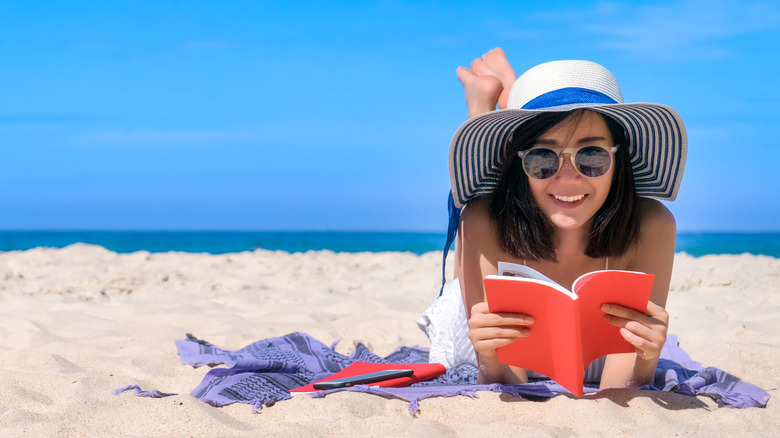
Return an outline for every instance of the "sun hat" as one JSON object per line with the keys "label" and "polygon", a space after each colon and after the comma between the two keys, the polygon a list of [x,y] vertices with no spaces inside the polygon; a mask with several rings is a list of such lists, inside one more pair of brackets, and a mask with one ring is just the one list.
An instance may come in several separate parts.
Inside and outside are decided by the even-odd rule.
{"label": "sun hat", "polygon": [[543,112],[566,111],[578,108],[587,108],[611,117],[624,127],[630,146],[629,153],[634,174],[637,195],[671,201],[676,198],[684,171],[687,152],[687,137],[684,125],[678,114],[668,106],[649,103],[624,103],[620,87],[612,74],[601,65],[588,61],[569,60],[548,62],[532,68],[518,78],[510,90],[507,108],[481,114],[470,119],[460,126],[454,135],[450,145],[449,164],[452,195],[455,207],[460,208],[477,195],[490,194],[497,184],[508,141],[516,130],[533,117]]}

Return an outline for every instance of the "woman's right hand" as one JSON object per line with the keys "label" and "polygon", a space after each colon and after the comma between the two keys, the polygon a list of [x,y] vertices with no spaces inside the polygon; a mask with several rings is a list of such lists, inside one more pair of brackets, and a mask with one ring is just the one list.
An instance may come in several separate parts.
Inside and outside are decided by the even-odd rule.
{"label": "woman's right hand", "polygon": [[496,348],[509,344],[521,337],[527,337],[531,330],[528,326],[533,325],[534,319],[529,315],[510,313],[491,313],[488,309],[487,303],[483,301],[472,306],[471,315],[468,322],[469,326],[469,337],[477,353],[485,359],[495,357]]}

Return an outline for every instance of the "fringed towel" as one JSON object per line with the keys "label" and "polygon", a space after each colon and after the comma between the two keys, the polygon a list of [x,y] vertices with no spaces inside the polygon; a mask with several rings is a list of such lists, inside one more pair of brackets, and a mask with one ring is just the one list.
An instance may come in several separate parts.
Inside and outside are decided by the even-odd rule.
{"label": "fringed towel", "polygon": [[[186,340],[175,341],[183,363],[197,367],[225,364],[228,368],[213,368],[205,376],[200,385],[190,393],[195,397],[213,406],[222,406],[238,402],[251,404],[254,412],[280,401],[291,398],[289,390],[322,379],[357,361],[380,363],[407,364],[428,362],[428,350],[420,347],[401,347],[383,359],[370,351],[361,343],[349,357],[334,352],[335,343],[331,348],[304,333],[293,333],[285,336],[259,341],[235,351],[225,350],[188,334]],[[703,368],[679,348],[676,337],[669,335],[656,371],[654,384],[640,389],[674,392],[687,395],[708,395],[717,401],[720,406],[740,408],[765,407],[770,396],[763,390],[715,368]],[[446,374],[429,381],[402,388],[380,388],[361,385],[355,387],[312,393],[314,397],[322,397],[334,391],[349,390],[394,397],[408,401],[410,414],[419,411],[418,401],[430,397],[463,395],[476,397],[476,391],[489,391],[505,393],[533,400],[543,400],[568,391],[551,380],[541,380],[518,385],[477,384],[477,369],[468,363],[448,369]],[[134,384],[116,391],[117,394],[135,388],[137,395],[157,398],[172,395],[155,391],[144,391]],[[585,384],[584,393],[599,392],[598,385]]]}

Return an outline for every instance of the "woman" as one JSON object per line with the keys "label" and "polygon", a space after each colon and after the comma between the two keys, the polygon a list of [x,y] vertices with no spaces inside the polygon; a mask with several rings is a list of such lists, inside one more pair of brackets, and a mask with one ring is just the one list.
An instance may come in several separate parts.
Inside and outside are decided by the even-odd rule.
{"label": "woman", "polygon": [[[673,262],[676,229],[673,215],[656,199],[675,199],[684,167],[687,144],[684,126],[678,115],[668,107],[651,104],[624,104],[619,87],[610,73],[599,65],[584,61],[560,61],[538,65],[514,81],[514,74],[501,49],[495,49],[471,64],[471,69],[459,68],[457,73],[464,86],[470,119],[455,133],[450,150],[450,170],[454,207],[462,207],[457,233],[455,274],[458,278],[446,288],[451,296],[459,286],[470,341],[477,358],[480,382],[520,383],[528,381],[527,371],[498,363],[495,350],[531,333],[534,321],[530,315],[489,313],[481,279],[497,272],[498,261],[525,264],[566,287],[584,273],[602,269],[635,270],[656,275],[646,314],[611,303],[602,305],[606,321],[620,328],[621,335],[635,347],[635,353],[610,355],[599,364],[600,387],[637,387],[651,382],[665,340],[669,318],[665,309]],[[432,353],[440,349],[437,339],[432,338]],[[456,339],[443,342],[449,345],[463,343]]]}

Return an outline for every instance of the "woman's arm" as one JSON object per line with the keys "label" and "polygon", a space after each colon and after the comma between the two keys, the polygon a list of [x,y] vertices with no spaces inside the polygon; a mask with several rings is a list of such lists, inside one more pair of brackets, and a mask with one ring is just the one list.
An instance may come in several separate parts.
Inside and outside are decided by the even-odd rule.
{"label": "woman's arm", "polygon": [[605,304],[603,309],[607,314],[606,318],[609,323],[619,327],[624,338],[636,348],[636,353],[608,355],[601,380],[601,388],[618,387],[637,387],[647,384],[652,384],[660,353],[666,339],[669,317],[664,308],[667,300],[673,265],[676,234],[676,225],[673,215],[658,201],[643,198],[640,203],[642,210],[642,221],[639,240],[632,252],[626,269],[648,273],[655,275],[652,291],[646,314],[642,314],[631,309],[612,304]]}
{"label": "woman's arm", "polygon": [[496,348],[513,342],[520,337],[526,336],[530,333],[526,326],[532,324],[534,320],[529,315],[489,313],[485,299],[483,279],[486,275],[497,274],[497,262],[502,255],[495,228],[488,214],[487,203],[480,198],[471,201],[462,213],[458,237],[456,265],[469,326],[469,337],[476,351],[479,368],[478,382],[483,383],[523,383],[528,381],[524,369],[499,364],[496,355]]}

